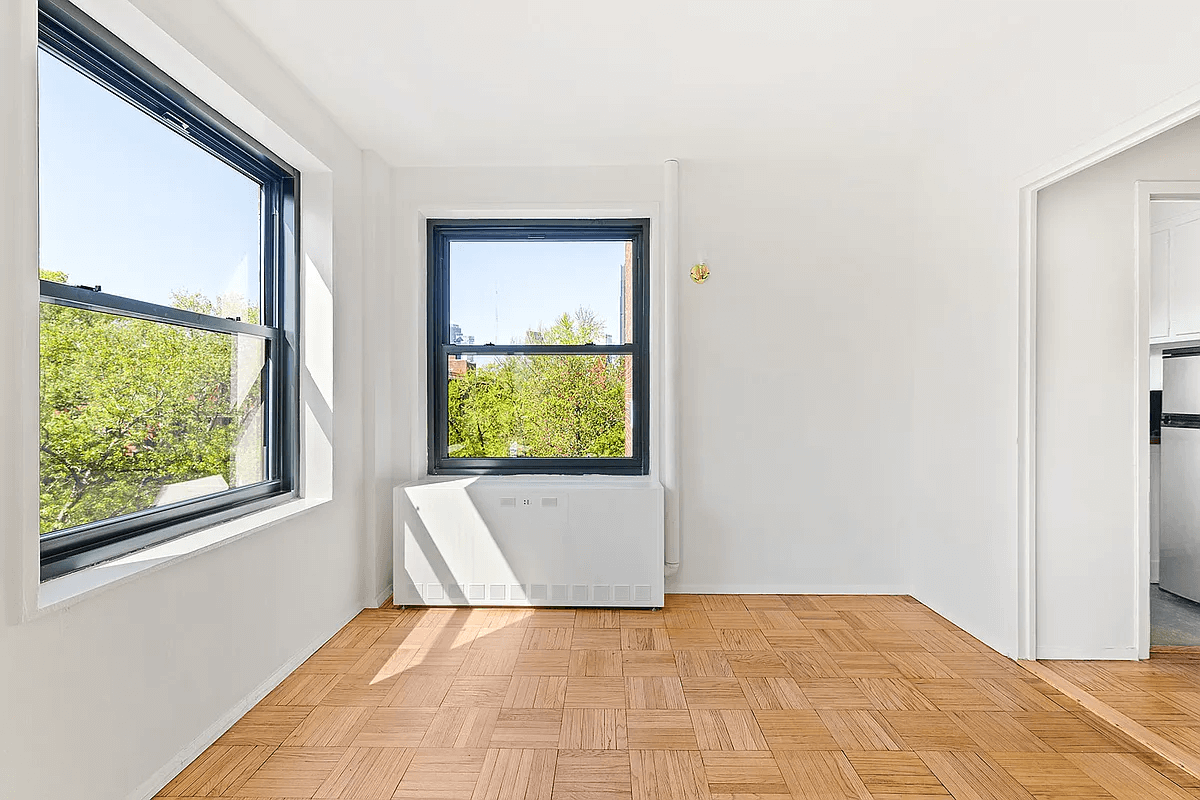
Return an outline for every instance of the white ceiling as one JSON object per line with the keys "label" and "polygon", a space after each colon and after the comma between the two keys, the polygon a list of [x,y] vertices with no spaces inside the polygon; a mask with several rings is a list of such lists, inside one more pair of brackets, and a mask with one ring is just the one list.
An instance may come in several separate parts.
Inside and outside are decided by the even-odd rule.
{"label": "white ceiling", "polygon": [[[669,158],[820,157],[823,151],[850,147],[905,148],[930,113],[941,113],[1003,69],[1003,81],[1036,88],[1053,77],[1044,70],[1058,36],[1080,36],[1080,20],[1111,35],[1121,35],[1142,4],[955,0],[528,0],[220,0],[324,106],[357,143],[397,165],[572,164],[645,163]],[[1068,69],[1102,68],[1112,55],[1098,45],[1094,63],[1074,63]]]}

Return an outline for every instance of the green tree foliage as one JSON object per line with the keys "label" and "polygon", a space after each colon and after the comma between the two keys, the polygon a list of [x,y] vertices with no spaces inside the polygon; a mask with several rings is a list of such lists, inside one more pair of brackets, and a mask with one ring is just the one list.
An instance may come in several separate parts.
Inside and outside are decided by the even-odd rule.
{"label": "green tree foliage", "polygon": [[[625,424],[626,357],[611,359],[602,355],[549,355],[545,356],[510,356],[467,369],[464,375],[449,378],[449,454],[453,457],[622,457],[626,455]],[[604,323],[588,309],[580,309],[573,315],[563,313],[551,326],[526,333],[525,344],[583,345],[604,340]]]}
{"label": "green tree foliage", "polygon": [[[47,304],[41,305],[40,406],[41,532],[45,533],[146,508],[153,505],[163,486],[217,475],[233,486],[236,480],[234,463],[238,437],[261,406],[258,372],[252,372],[254,385],[237,390],[237,337]],[[212,315],[219,306],[198,295],[176,295],[173,300],[175,306]],[[66,283],[66,274],[42,272],[42,278]]]}

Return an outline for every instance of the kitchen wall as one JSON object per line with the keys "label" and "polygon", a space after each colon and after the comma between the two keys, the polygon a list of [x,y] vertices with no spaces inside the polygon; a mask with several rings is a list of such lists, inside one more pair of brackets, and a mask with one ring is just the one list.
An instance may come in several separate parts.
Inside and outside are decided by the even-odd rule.
{"label": "kitchen wall", "polygon": [[[370,584],[362,521],[363,492],[361,314],[363,287],[362,154],[335,124],[213,1],[136,0],[135,5],[328,168],[311,186],[332,195],[332,219],[312,220],[305,240],[332,254],[332,263],[305,263],[307,280],[325,284],[310,309],[320,317],[326,304],[334,316],[321,341],[312,341],[312,355],[327,353],[333,381],[328,417],[313,421],[333,440],[333,500],[268,529],[91,595],[63,609],[22,622],[21,602],[27,540],[36,530],[36,379],[36,231],[35,0],[0,0],[0,275],[5,313],[0,316],[0,370],[10,378],[0,390],[0,444],[5,454],[0,496],[5,512],[0,518],[0,617],[0,797],[33,800],[74,797],[102,800],[145,796],[191,758],[243,699],[265,690],[279,669],[329,637],[380,589]],[[87,12],[131,32],[147,31],[147,21],[118,0],[76,0]],[[194,64],[175,73],[185,81],[204,72]]]}

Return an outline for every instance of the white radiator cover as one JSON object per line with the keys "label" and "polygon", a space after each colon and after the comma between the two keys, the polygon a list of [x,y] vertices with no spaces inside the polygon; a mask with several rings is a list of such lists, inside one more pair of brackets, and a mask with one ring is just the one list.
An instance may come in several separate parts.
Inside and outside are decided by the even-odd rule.
{"label": "white radiator cover", "polygon": [[548,606],[658,608],[664,604],[664,502],[662,485],[645,478],[562,478],[548,479],[500,476],[445,479],[432,478],[396,487],[394,495],[395,604],[408,605]]}

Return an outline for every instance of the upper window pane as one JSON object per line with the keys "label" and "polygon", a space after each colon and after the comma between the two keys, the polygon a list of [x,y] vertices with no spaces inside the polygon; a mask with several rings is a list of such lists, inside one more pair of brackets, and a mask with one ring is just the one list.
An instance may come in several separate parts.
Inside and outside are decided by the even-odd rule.
{"label": "upper window pane", "polygon": [[262,187],[256,182],[47,52],[39,51],[40,266],[43,278],[99,287],[106,293],[258,322],[261,297]]}
{"label": "upper window pane", "polygon": [[629,241],[501,241],[453,241],[450,245],[450,344],[619,344],[632,342],[632,247]]}

